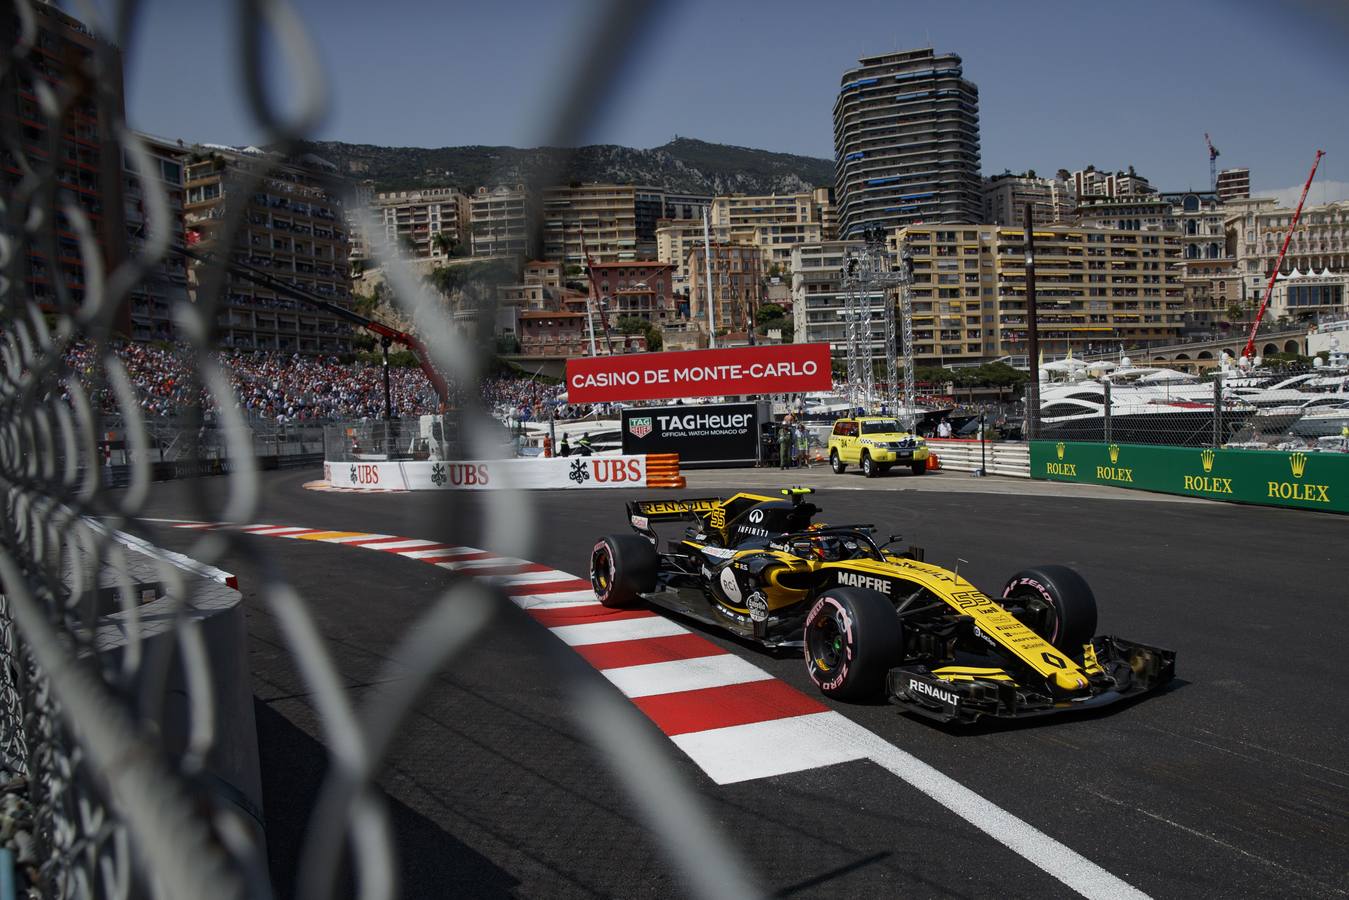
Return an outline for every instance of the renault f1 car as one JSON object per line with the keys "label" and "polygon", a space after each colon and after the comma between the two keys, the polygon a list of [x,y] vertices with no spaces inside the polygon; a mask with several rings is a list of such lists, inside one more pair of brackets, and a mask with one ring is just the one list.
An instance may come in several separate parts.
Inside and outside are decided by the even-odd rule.
{"label": "renault f1 car", "polygon": [[[590,576],[597,597],[605,606],[626,607],[646,602],[712,625],[770,648],[802,648],[809,676],[825,696],[860,701],[883,692],[907,711],[942,721],[968,723],[983,717],[1018,718],[1097,708],[1153,690],[1173,679],[1175,652],[1110,636],[1096,636],[1097,610],[1094,594],[1079,573],[1059,565],[1038,566],[1013,574],[996,600],[954,572],[924,561],[922,548],[891,549],[900,538],[879,539],[873,525],[828,526],[812,522],[820,508],[805,499],[811,490],[791,487],[780,498],[740,492],[730,497],[630,502],[626,507],[633,532],[600,538],[591,553]],[[685,525],[661,552],[656,526]]]}

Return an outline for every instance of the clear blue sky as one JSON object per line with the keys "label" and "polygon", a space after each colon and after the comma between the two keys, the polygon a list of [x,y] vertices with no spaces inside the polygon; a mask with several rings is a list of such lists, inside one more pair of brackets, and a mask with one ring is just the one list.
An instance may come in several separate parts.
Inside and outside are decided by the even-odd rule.
{"label": "clear blue sky", "polygon": [[[928,45],[963,56],[966,76],[980,86],[983,171],[1133,166],[1165,190],[1208,185],[1204,131],[1211,132],[1223,166],[1249,166],[1258,194],[1300,187],[1317,147],[1327,150],[1312,200],[1349,197],[1349,15],[1343,0],[1280,3],[1255,0],[1136,0],[1125,2],[822,2],[815,0],[692,0],[664,6],[633,50],[604,116],[583,140],[650,148],[679,136],[832,158],[831,111],[841,73],[861,55]],[[584,0],[520,0],[516,2],[416,2],[412,0],[294,0],[334,84],[334,103],[317,137],[383,145],[536,144],[546,136],[549,112],[579,60],[598,5]],[[233,3],[147,0],[126,73],[129,117],[137,128],[186,140],[238,144],[261,140],[240,99]]]}

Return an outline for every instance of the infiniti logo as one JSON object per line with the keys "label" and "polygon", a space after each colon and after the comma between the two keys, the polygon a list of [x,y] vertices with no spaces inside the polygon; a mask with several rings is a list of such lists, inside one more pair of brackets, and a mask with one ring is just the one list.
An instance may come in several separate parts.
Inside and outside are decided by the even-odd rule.
{"label": "infiniti logo", "polygon": [[748,520],[753,523],[758,523],[763,521],[764,517],[764,513],[762,509],[757,508],[750,511],[748,515]]}

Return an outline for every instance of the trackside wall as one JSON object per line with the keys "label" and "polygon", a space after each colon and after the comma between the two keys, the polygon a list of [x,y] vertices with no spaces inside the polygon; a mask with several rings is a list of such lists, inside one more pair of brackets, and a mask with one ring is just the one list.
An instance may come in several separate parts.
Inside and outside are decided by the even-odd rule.
{"label": "trackside wall", "polygon": [[1031,475],[1036,479],[1107,485],[1234,502],[1349,513],[1349,454],[1321,452],[1281,451],[1066,442],[1032,441],[1030,445]]}

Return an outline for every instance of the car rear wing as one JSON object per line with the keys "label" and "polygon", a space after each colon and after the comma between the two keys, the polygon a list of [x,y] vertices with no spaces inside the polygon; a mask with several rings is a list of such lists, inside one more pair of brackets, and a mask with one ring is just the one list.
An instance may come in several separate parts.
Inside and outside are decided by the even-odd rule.
{"label": "car rear wing", "polygon": [[715,513],[723,510],[724,498],[716,497],[669,500],[636,500],[627,503],[627,510],[631,526],[640,533],[651,533],[651,523],[678,521],[683,520],[688,521],[705,522]]}

